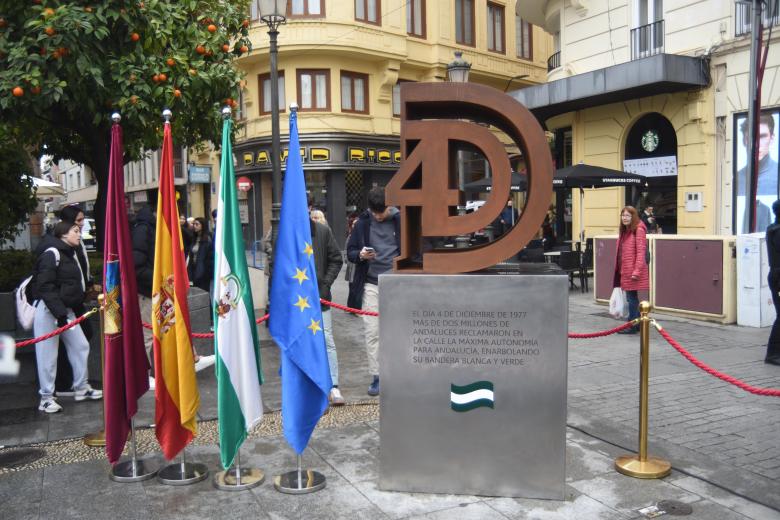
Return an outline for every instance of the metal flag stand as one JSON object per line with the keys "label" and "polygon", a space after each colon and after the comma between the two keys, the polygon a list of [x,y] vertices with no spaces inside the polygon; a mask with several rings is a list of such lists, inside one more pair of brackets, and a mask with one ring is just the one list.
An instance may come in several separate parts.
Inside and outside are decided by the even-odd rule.
{"label": "metal flag stand", "polygon": [[216,489],[227,491],[239,491],[253,488],[258,486],[263,483],[265,479],[265,475],[263,471],[257,468],[241,468],[240,461],[240,449],[236,455],[232,471],[230,469],[216,473],[213,482]]}
{"label": "metal flag stand", "polygon": [[274,486],[277,491],[288,494],[306,494],[316,492],[326,487],[326,479],[324,475],[314,470],[302,470],[302,456],[297,454],[297,469],[282,474],[275,477],[274,482]]}
{"label": "metal flag stand", "polygon": [[[99,312],[100,338],[100,346],[102,382],[105,381],[105,365],[104,352],[105,348],[104,333],[104,315],[105,311],[104,304],[104,294],[98,294],[97,299]],[[103,414],[103,428],[99,431],[86,434],[83,438],[84,444],[91,447],[102,447],[106,446],[105,429],[105,399],[104,397],[102,410]],[[101,386],[105,387],[104,382]]]}
{"label": "metal flag stand", "polygon": [[139,460],[137,457],[137,451],[135,421],[131,418],[130,445],[130,460],[118,463],[114,465],[109,475],[110,479],[116,482],[125,483],[137,482],[147,480],[152,478],[157,474],[157,470],[152,470],[149,466],[149,460]]}
{"label": "metal flag stand", "polygon": [[158,471],[158,480],[163,484],[177,486],[193,484],[201,481],[207,478],[209,472],[205,464],[188,462],[186,460],[186,448],[181,451],[181,458],[180,462],[171,464]]}

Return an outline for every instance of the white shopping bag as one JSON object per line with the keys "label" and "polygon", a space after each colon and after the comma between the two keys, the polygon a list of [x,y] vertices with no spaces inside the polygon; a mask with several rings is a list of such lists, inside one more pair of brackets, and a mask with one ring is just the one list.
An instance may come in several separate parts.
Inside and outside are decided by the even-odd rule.
{"label": "white shopping bag", "polygon": [[627,303],[624,292],[620,287],[614,288],[609,301],[609,314],[617,319],[625,318],[628,314]]}

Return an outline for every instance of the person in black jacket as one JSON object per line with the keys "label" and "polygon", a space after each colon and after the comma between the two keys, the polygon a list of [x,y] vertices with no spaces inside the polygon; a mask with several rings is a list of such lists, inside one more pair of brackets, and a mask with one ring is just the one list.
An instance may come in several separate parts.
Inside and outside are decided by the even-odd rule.
{"label": "person in black jacket", "polygon": [[765,357],[765,363],[776,365],[780,365],[780,199],[773,203],[772,207],[775,217],[775,223],[769,225],[766,229],[766,244],[769,265],[768,284],[777,316],[771,330]]}
{"label": "person in black jacket", "polygon": [[[55,385],[55,395],[59,397],[64,396],[75,396],[72,386],[72,368],[68,359],[64,342],[60,339],[57,367],[57,375]],[[95,299],[100,292],[100,287],[95,285],[91,274],[88,254],[82,239],[79,246],[75,248],[77,258],[81,267],[87,289],[86,301],[90,301]],[[85,215],[82,209],[76,204],[71,204],[61,208],[58,215],[61,220],[75,223],[83,231]],[[89,320],[85,320],[80,324],[87,339],[91,340],[94,332]],[[37,259],[44,250],[41,243],[34,254]]]}
{"label": "person in black jacket", "polygon": [[[86,290],[85,279],[75,249],[80,245],[80,227],[73,222],[61,221],[54,228],[54,236],[46,235],[43,253],[38,257],[35,267],[33,295],[36,309],[33,327],[35,337],[45,335],[75,319],[77,314],[82,314]],[[89,344],[81,328],[77,325],[61,333],[73,371],[74,397],[76,401],[102,398],[102,391],[93,389],[88,383],[87,364]],[[60,412],[62,408],[54,398],[54,384],[56,376],[58,336],[39,342],[36,348],[36,357],[41,399],[38,410],[48,413]]]}
{"label": "person in black jacket", "polygon": [[211,294],[212,290],[214,270],[214,245],[211,234],[208,230],[208,225],[206,219],[201,217],[196,217],[193,223],[193,236],[190,251],[190,257],[188,265],[188,276],[193,285]]}
{"label": "person in black jacket", "polygon": [[[156,216],[149,205],[140,208],[131,225],[131,237],[133,253],[133,258],[137,283],[140,313],[142,321],[146,323],[152,323],[152,289],[154,269],[154,262],[156,231]],[[153,331],[144,326],[143,331],[145,348],[151,364],[153,362]],[[153,378],[150,378],[150,388],[153,388]]]}
{"label": "person in black jacket", "polygon": [[[332,301],[331,287],[338,275],[343,264],[342,255],[331,229],[327,225],[311,220],[311,227],[312,245],[314,252],[314,258],[320,298],[328,301]],[[332,313],[330,307],[321,305],[323,320],[323,329],[327,350],[329,365],[333,386],[330,393],[330,403],[335,406],[341,406],[346,403],[339,389],[338,374],[338,361],[336,347],[332,331]]]}
{"label": "person in black jacket", "polygon": [[[378,276],[392,270],[393,259],[400,254],[400,214],[396,208],[386,206],[384,187],[375,187],[370,190],[368,196],[368,210],[361,214],[354,226],[347,245],[347,258],[355,264],[354,275],[349,291],[348,306],[374,312],[378,312]],[[378,348],[379,342],[378,317],[363,315],[369,373],[372,379],[367,392],[372,396],[379,395],[379,379]]]}

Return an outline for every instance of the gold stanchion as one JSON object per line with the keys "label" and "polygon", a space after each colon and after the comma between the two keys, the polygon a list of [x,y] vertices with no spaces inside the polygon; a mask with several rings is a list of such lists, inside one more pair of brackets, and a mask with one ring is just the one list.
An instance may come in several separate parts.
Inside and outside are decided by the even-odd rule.
{"label": "gold stanchion", "polygon": [[[103,387],[105,380],[104,341],[104,295],[100,293],[97,297],[99,312],[99,324],[101,367]],[[84,444],[91,447],[106,447],[105,428],[105,397],[103,400],[103,422],[104,428],[100,431],[86,434],[83,439]]]}
{"label": "gold stanchion", "polygon": [[615,467],[618,472],[632,477],[649,479],[662,478],[668,475],[671,470],[671,464],[665,460],[647,455],[648,433],[649,362],[649,343],[650,321],[649,314],[651,307],[650,302],[642,301],[640,305],[640,342],[641,346],[640,363],[640,396],[639,419],[639,455],[626,455],[618,457],[615,462]]}

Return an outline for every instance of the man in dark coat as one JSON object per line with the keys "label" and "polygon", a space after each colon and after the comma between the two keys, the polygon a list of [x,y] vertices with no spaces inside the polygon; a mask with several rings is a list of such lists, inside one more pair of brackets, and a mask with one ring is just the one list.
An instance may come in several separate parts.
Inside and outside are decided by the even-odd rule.
{"label": "man in dark coat", "polygon": [[766,232],[766,244],[770,271],[768,275],[768,283],[777,316],[771,330],[768,343],[765,359],[765,363],[780,366],[780,217],[780,199],[773,203],[772,207],[775,217],[775,222],[767,227]]}
{"label": "man in dark coat", "polygon": [[[378,276],[392,270],[393,259],[400,254],[400,214],[396,208],[386,206],[384,187],[375,187],[368,193],[368,210],[361,214],[354,226],[347,245],[347,255],[349,260],[355,264],[354,276],[350,286],[348,305],[354,308],[361,308],[367,311],[378,312]],[[372,379],[368,392],[372,396],[379,395],[378,336],[378,317],[363,315],[369,373]]]}
{"label": "man in dark coat", "polygon": [[[332,301],[331,287],[338,275],[343,264],[342,255],[331,229],[326,225],[312,221],[310,221],[312,241],[317,280],[320,298],[328,301]],[[323,320],[323,329],[327,350],[329,364],[333,387],[330,393],[330,403],[335,406],[341,406],[346,403],[339,389],[338,372],[338,361],[335,342],[332,331],[332,313],[329,306],[321,305]]]}
{"label": "man in dark coat", "polygon": [[[146,323],[152,323],[152,291],[154,268],[154,262],[156,231],[156,215],[148,205],[141,208],[131,225],[131,236],[133,255],[138,291],[141,320]],[[151,364],[153,361],[152,349],[153,345],[153,331],[144,327],[144,344]],[[152,379],[149,386],[153,388]]]}

